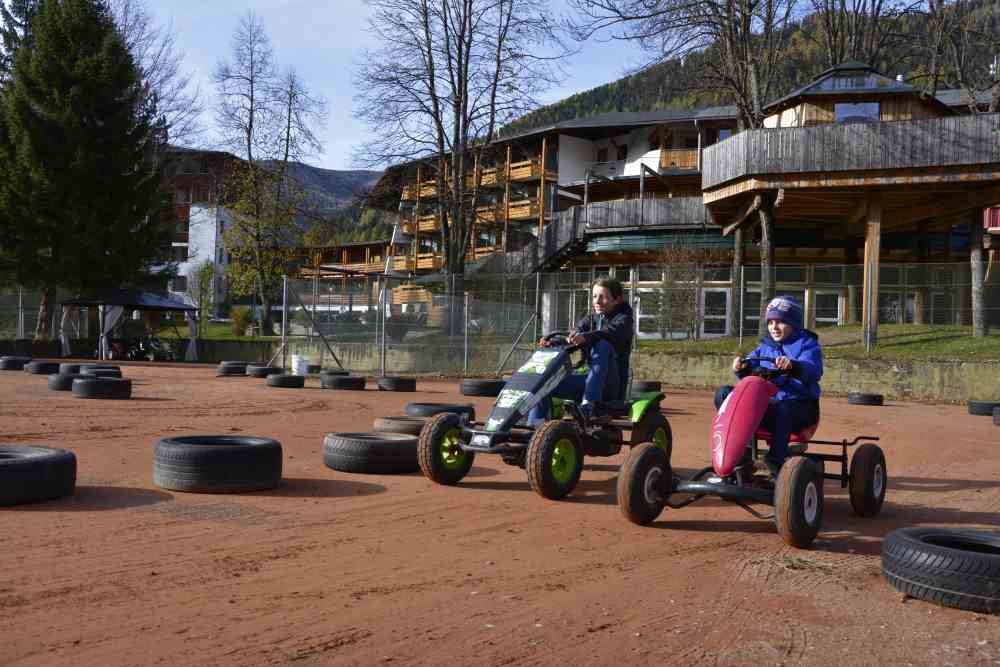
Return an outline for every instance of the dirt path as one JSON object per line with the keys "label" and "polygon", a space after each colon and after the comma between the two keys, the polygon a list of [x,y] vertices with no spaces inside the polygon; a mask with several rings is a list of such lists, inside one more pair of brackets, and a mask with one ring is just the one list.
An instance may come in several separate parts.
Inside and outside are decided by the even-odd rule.
{"label": "dirt path", "polygon": [[[47,389],[44,377],[0,372],[0,442],[59,445],[75,451],[79,462],[77,494],[63,500],[0,510],[0,665],[58,665],[477,664],[711,664],[715,665],[1000,664],[1000,619],[904,600],[880,577],[880,538],[894,527],[922,523],[995,528],[1000,522],[1000,431],[987,418],[970,418],[962,407],[894,404],[881,408],[851,406],[841,399],[826,399],[819,437],[880,434],[891,478],[887,505],[878,520],[855,519],[844,492],[828,481],[825,527],[812,551],[786,548],[770,524],[715,500],[663,514],[653,527],[639,528],[622,519],[615,503],[615,479],[621,459],[589,459],[579,488],[566,502],[545,501],[529,490],[523,471],[482,456],[459,487],[436,487],[419,475],[367,476],[338,473],[322,466],[322,437],[325,432],[369,430],[374,416],[400,414],[406,401],[465,401],[454,382],[420,382],[418,394],[331,391],[272,389],[250,378],[215,378],[213,369],[142,365],[124,370],[136,383],[132,402],[87,401]],[[284,484],[274,491],[241,495],[179,494],[152,485],[152,446],[162,435],[236,433],[275,437],[284,445]],[[664,406],[674,429],[674,467],[688,471],[706,464],[710,393],[669,394]],[[482,412],[491,400],[473,399]]]}

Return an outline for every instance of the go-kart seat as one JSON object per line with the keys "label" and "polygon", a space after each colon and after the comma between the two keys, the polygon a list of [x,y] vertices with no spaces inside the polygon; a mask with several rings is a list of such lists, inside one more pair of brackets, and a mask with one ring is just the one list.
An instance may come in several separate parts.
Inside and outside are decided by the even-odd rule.
{"label": "go-kart seat", "polygon": [[626,401],[612,400],[614,401],[598,401],[594,403],[595,414],[615,416],[624,416],[630,414],[630,404]]}
{"label": "go-kart seat", "polygon": [[[792,433],[790,439],[790,444],[796,443],[803,444],[807,444],[812,438],[818,428],[818,422],[798,432]],[[773,439],[773,434],[769,431],[762,429],[758,429],[755,433],[755,438],[769,442]]]}

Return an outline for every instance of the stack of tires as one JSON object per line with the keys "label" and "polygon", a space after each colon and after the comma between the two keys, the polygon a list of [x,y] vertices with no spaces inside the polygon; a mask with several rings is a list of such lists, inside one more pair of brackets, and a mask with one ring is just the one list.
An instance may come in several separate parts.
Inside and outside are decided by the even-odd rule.
{"label": "stack of tires", "polygon": [[26,365],[33,360],[29,357],[14,355],[6,355],[4,356],[0,356],[0,370],[4,370],[19,371],[23,370]]}
{"label": "stack of tires", "polygon": [[967,405],[969,414],[979,416],[992,416],[993,424],[1000,427],[1000,402],[996,401],[973,400],[969,400]]}

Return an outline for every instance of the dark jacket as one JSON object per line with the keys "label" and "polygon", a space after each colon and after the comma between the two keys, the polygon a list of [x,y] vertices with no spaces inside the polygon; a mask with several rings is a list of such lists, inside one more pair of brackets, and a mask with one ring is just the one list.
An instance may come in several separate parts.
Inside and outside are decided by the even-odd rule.
{"label": "dark jacket", "polygon": [[601,340],[606,340],[610,343],[616,354],[618,369],[623,370],[622,377],[627,377],[627,373],[633,341],[635,328],[634,313],[629,304],[624,301],[618,304],[608,315],[599,315],[592,312],[578,322],[577,331],[585,338],[585,346],[589,347]]}
{"label": "dark jacket", "polygon": [[[779,387],[779,391],[771,401],[796,400],[818,401],[820,394],[819,381],[823,373],[822,351],[816,334],[806,329],[797,330],[787,339],[778,344],[767,333],[761,338],[757,347],[749,356],[776,359],[782,355],[793,361],[793,374],[778,377],[775,382]],[[757,361],[749,363],[749,369],[738,375],[742,377],[755,367],[776,368],[771,361]]]}

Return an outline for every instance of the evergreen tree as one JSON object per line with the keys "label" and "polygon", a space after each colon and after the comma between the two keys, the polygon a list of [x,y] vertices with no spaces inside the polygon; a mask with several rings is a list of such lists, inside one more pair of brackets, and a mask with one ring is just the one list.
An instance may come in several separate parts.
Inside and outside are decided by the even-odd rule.
{"label": "evergreen tree", "polygon": [[14,55],[23,44],[31,46],[31,22],[38,5],[38,0],[10,0],[10,3],[0,3],[0,82],[7,79],[13,66]]}
{"label": "evergreen tree", "polygon": [[152,266],[161,261],[169,244],[171,225],[161,191],[162,171],[155,157],[164,135],[155,121],[156,111],[142,93],[140,74],[119,35],[107,6],[100,0],[41,0],[32,23],[32,48],[18,48],[0,103],[0,269],[21,284],[43,288],[44,297],[36,337],[43,337],[57,286],[82,291],[133,284],[148,276]]}

